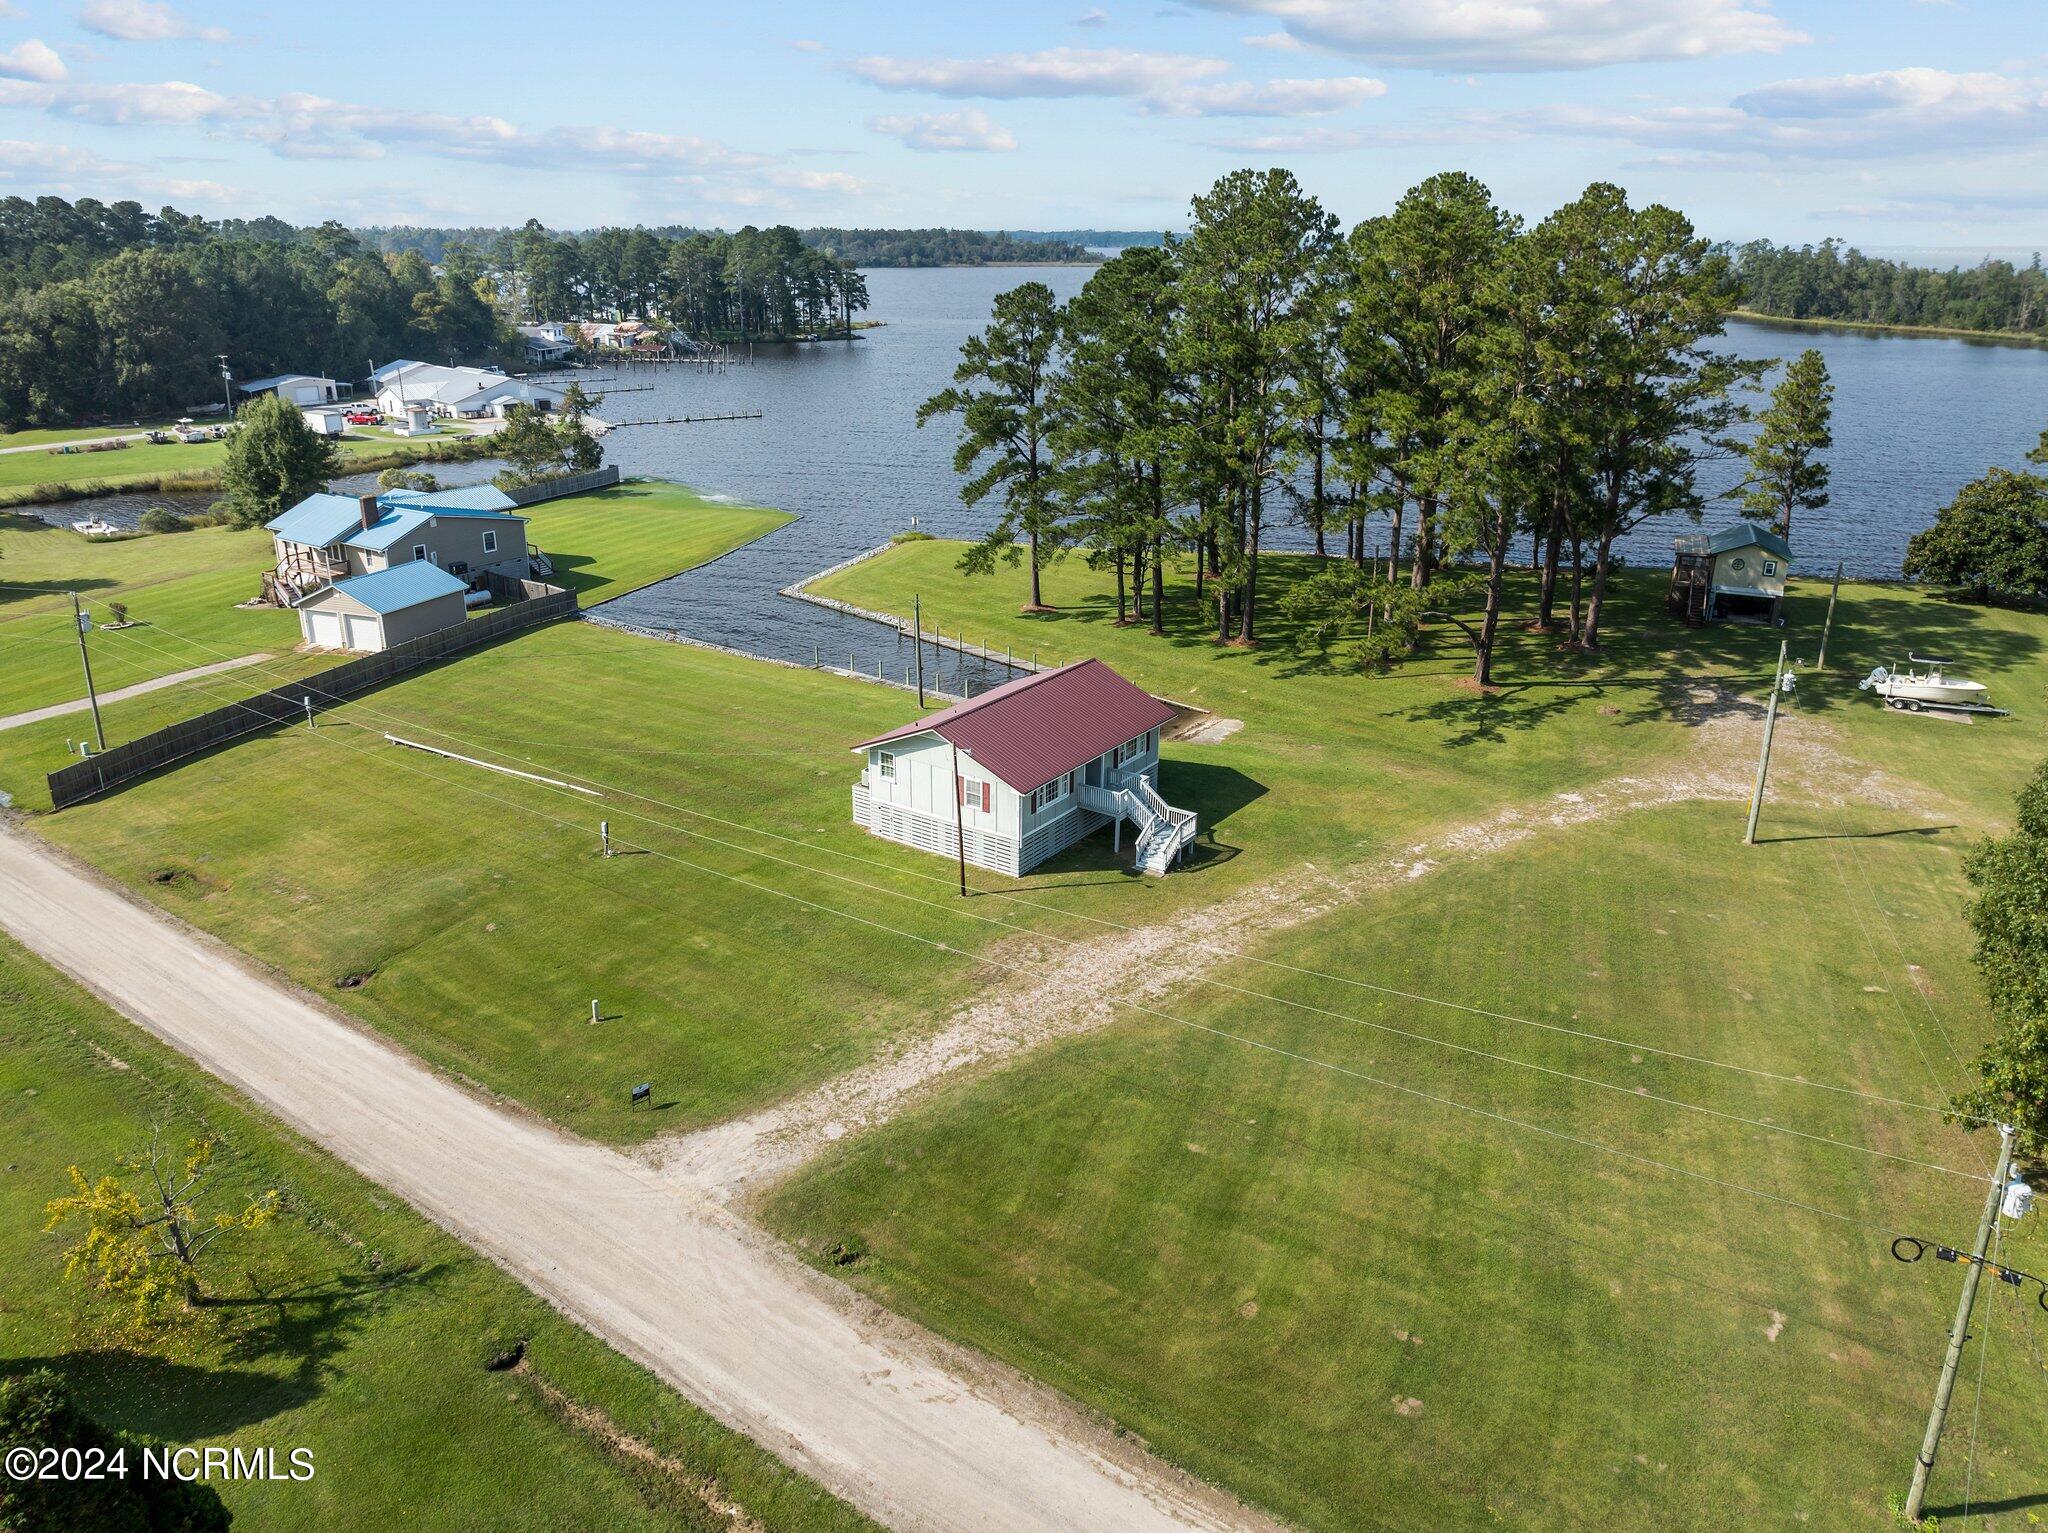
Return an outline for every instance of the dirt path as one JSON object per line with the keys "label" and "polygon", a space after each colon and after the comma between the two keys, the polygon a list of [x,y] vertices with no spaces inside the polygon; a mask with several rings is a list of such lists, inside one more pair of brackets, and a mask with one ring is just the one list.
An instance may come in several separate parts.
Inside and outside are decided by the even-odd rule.
{"label": "dirt path", "polygon": [[[1344,903],[1430,875],[1444,866],[1494,854],[1542,833],[1648,808],[1696,800],[1746,801],[1752,786],[1743,748],[1753,749],[1762,709],[1715,687],[1702,687],[1692,700],[1695,746],[1683,760],[1452,827],[1361,868],[1335,872],[1311,866],[1167,922],[1072,942],[1021,936],[1002,943],[991,955],[1018,968],[965,1003],[935,1034],[907,1042],[844,1076],[743,1118],[650,1143],[635,1152],[668,1181],[724,1203],[767,1188],[837,1141],[885,1122],[965,1071],[994,1069],[1054,1039],[1085,1033],[1113,1021],[1126,1002],[1156,1005],[1273,933],[1306,924]],[[1774,764],[1775,790],[1783,796],[1854,795],[1903,808],[1926,809],[1876,772],[1864,772],[1834,750],[1828,727],[1810,719],[1783,719]],[[1035,916],[1029,906],[1014,905],[998,912],[1025,925]]]}
{"label": "dirt path", "polygon": [[1267,1522],[1150,1458],[1045,1388],[930,1336],[808,1268],[728,1211],[629,1158],[480,1099],[213,942],[79,870],[34,836],[0,825],[0,926],[158,1036],[370,1178],[397,1193],[592,1331],[650,1368],[709,1411],[880,1521],[903,1529],[1074,1530],[1264,1527]]}
{"label": "dirt path", "polygon": [[[187,681],[250,666],[272,658],[268,653],[259,653],[187,669],[99,694],[98,699],[102,705],[171,687]],[[64,702],[0,717],[0,732],[51,718],[88,711],[92,700],[82,697]]]}

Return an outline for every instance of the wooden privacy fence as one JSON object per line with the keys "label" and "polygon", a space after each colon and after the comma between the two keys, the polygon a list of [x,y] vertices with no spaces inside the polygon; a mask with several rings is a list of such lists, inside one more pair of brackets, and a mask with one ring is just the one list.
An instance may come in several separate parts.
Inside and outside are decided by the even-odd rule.
{"label": "wooden privacy fence", "polygon": [[616,485],[622,482],[621,472],[616,464],[610,464],[585,473],[562,476],[530,485],[509,489],[505,493],[520,507]]}
{"label": "wooden privacy fence", "polygon": [[433,663],[526,628],[575,614],[579,604],[573,591],[549,587],[546,594],[483,613],[453,627],[429,633],[171,725],[69,765],[46,776],[53,808],[61,809],[113,789],[248,733],[307,718],[307,698],[316,714],[351,696]]}

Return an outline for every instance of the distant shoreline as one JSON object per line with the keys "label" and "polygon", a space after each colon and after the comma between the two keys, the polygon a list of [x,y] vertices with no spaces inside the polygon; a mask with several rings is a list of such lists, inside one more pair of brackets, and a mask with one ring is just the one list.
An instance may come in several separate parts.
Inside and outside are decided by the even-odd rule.
{"label": "distant shoreline", "polygon": [[1738,308],[1730,314],[1732,318],[1759,325],[1796,329],[1839,330],[1862,333],[1908,337],[1953,339],[2037,349],[2048,347],[2048,338],[2018,332],[1979,330],[1951,327],[1903,325],[1842,319],[1782,316]]}

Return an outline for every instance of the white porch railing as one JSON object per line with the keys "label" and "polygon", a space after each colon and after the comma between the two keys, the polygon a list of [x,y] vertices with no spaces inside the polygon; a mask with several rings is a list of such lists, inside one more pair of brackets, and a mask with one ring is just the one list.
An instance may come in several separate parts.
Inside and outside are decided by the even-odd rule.
{"label": "white porch railing", "polygon": [[1134,824],[1138,832],[1134,861],[1142,871],[1164,875],[1196,836],[1198,818],[1193,811],[1178,809],[1167,803],[1143,774],[1133,772],[1119,775],[1110,786],[1081,785],[1077,791],[1082,807]]}

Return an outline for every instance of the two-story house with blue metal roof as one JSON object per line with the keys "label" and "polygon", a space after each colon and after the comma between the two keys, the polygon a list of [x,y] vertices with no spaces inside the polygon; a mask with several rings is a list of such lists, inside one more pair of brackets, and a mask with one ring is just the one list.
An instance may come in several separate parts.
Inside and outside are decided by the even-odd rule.
{"label": "two-story house with blue metal roof", "polygon": [[514,513],[512,499],[493,485],[481,485],[439,492],[393,490],[374,497],[316,493],[265,525],[274,538],[276,568],[265,589],[280,603],[290,603],[324,585],[418,561],[428,563],[472,586],[483,584],[488,573],[519,580],[531,574],[532,560],[526,537],[526,519]]}

